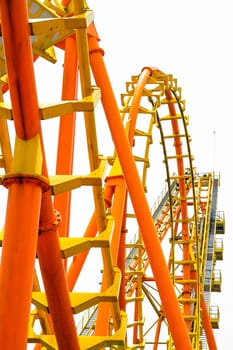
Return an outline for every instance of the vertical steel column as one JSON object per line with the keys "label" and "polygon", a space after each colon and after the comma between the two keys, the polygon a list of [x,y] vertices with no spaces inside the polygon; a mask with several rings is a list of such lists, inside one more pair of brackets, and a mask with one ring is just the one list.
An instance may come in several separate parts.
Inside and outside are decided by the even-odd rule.
{"label": "vertical steel column", "polygon": [[[9,188],[9,195],[1,270],[0,285],[1,290],[0,297],[0,342],[3,347],[10,350],[14,348],[25,350],[26,346],[34,268],[34,261],[36,253],[36,245],[38,241],[38,253],[45,285],[46,293],[57,339],[59,350],[79,349],[76,331],[67,288],[64,269],[60,255],[60,252],[50,191],[45,191],[42,195],[40,173],[46,178],[48,177],[45,158],[42,165],[43,147],[41,133],[35,80],[34,76],[32,52],[28,29],[27,5],[26,1],[2,1],[0,3],[2,27],[9,85],[16,133],[17,137],[13,167],[13,174],[5,181]],[[19,312],[17,308],[22,303],[23,312]],[[41,233],[38,239],[39,225]],[[12,267],[12,255],[15,256]],[[45,238],[45,231],[48,233]]]}
{"label": "vertical steel column", "polygon": [[126,237],[127,230],[126,223],[126,214],[127,202],[128,196],[126,191],[126,193],[125,204],[123,216],[121,232],[119,248],[119,252],[118,256],[117,265],[120,268],[122,276],[120,290],[119,297],[119,301],[120,309],[125,311],[126,309],[126,304],[125,285],[126,276],[125,271],[125,265],[126,255],[125,251]]}
{"label": "vertical steel column", "polygon": [[7,211],[5,224],[3,248],[2,251],[0,277],[0,343],[3,348],[7,350],[16,349],[23,350],[26,348],[28,332],[28,328],[33,280],[34,266],[40,209],[41,193],[41,189],[40,185],[33,182],[16,181],[9,184],[9,189]]}
{"label": "vertical steel column", "polygon": [[[80,85],[82,94],[82,98],[89,96],[92,92],[92,80],[90,66],[88,44],[87,32],[87,28],[80,28],[75,31],[76,35],[77,42],[77,49],[79,57],[79,63]],[[89,158],[90,170],[92,171],[98,168],[100,160],[99,159],[97,137],[94,111],[85,111],[84,116],[86,132],[87,145]],[[93,186],[93,191],[96,215],[97,224],[99,232],[102,232],[106,227],[106,219],[104,207],[102,199],[102,189],[97,187],[98,186]],[[86,5],[84,0],[73,0],[74,16],[82,15],[85,11]]]}
{"label": "vertical steel column", "polygon": [[[37,252],[44,284],[49,307],[59,350],[79,350],[78,338],[75,327],[74,320],[70,303],[67,284],[65,278],[65,272],[61,257],[56,223],[52,224],[51,221],[48,221],[48,228],[40,226],[40,228],[44,230],[39,234],[38,241],[38,248]],[[47,212],[44,197],[41,209],[41,216],[46,223],[46,217],[50,219],[46,212]]]}
{"label": "vertical steel column", "polygon": [[[4,181],[9,189],[1,263],[0,280],[0,340],[1,348],[8,350],[16,349],[21,350],[26,349],[32,289],[38,230],[42,190],[40,179],[35,178],[41,174],[42,159],[39,134],[40,128],[37,99],[32,62],[31,46],[28,34],[27,10],[25,1],[6,1],[0,0],[1,23],[10,91],[16,134],[17,135],[14,162],[11,176]],[[38,158],[35,156],[38,151]]]}
{"label": "vertical steel column", "polygon": [[[111,241],[111,250],[112,262],[113,266],[116,266],[119,253],[120,240],[121,236],[121,230],[123,221],[123,215],[125,207],[126,189],[125,182],[121,173],[121,169],[117,171],[112,173],[106,180],[106,184],[104,200],[111,206],[113,195],[114,197],[114,201],[112,206],[111,213],[114,219],[114,229]],[[109,324],[110,314],[110,303],[99,303],[98,313],[96,323],[95,335],[108,335]],[[102,284],[102,291],[106,290],[110,285],[109,277],[104,274]],[[104,260],[104,256],[103,255],[104,269],[104,273],[109,262]]]}
{"label": "vertical steel column", "polygon": [[[58,148],[57,159],[56,174],[72,174],[73,166],[74,143],[75,131],[75,113],[71,113],[70,115],[65,115],[60,117],[59,139]],[[65,42],[65,50],[64,69],[62,93],[62,100],[70,100],[75,99],[76,95],[78,74],[78,63],[77,50],[75,36],[69,36]],[[66,192],[55,196],[54,201],[54,207],[62,214],[62,222],[59,228],[59,236],[68,236],[69,226],[71,192]]]}

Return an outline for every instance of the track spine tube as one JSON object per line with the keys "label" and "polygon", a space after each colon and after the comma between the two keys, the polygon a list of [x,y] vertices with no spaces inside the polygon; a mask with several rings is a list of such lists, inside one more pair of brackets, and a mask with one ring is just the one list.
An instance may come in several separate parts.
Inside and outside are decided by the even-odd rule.
{"label": "track spine tube", "polygon": [[160,243],[155,231],[154,225],[148,205],[131,151],[129,142],[126,136],[124,128],[121,121],[120,115],[108,76],[102,57],[98,50],[98,43],[97,38],[89,35],[90,59],[91,65],[97,86],[99,86],[102,92],[102,103],[104,108],[111,133],[125,178],[133,206],[137,217],[138,223],[142,233],[142,237],[146,248],[155,280],[157,284],[160,295],[168,321],[174,342],[177,350],[191,350],[192,348],[186,327],[180,311],[179,306],[170,277]]}

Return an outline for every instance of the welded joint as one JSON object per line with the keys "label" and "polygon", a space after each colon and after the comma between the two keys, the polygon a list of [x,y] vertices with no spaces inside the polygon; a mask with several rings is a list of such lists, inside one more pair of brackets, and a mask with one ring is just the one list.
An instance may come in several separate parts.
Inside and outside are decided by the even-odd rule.
{"label": "welded joint", "polygon": [[53,222],[50,222],[46,225],[40,225],[39,230],[39,234],[41,234],[47,231],[53,230],[59,226],[61,224],[62,220],[61,214],[55,209],[53,209],[54,217],[54,218]]}
{"label": "welded joint", "polygon": [[30,139],[25,140],[17,136],[16,135],[15,142],[15,146],[11,172],[1,177],[1,184],[7,188],[9,188],[11,184],[15,183],[20,184],[27,184],[32,183],[37,185],[41,187],[43,192],[49,190],[49,183],[47,177],[42,176],[42,170],[43,156],[40,135],[39,133]]}
{"label": "welded joint", "polygon": [[0,184],[4,186],[4,187],[8,189],[13,183],[21,184],[25,183],[24,184],[34,183],[36,186],[36,184],[42,188],[42,192],[44,192],[48,190],[50,186],[49,187],[48,179],[45,177],[37,175],[27,174],[7,174],[3,176],[2,176],[0,180]]}

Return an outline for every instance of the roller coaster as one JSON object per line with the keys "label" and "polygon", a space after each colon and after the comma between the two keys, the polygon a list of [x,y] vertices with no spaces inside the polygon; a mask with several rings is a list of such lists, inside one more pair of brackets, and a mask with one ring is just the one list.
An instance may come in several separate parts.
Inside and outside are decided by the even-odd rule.
{"label": "roller coaster", "polygon": [[[0,312],[0,343],[3,350],[45,349],[56,350],[122,349],[217,350],[215,329],[219,328],[219,307],[211,304],[211,295],[221,291],[221,273],[217,265],[223,258],[223,235],[225,231],[224,212],[218,210],[217,205],[220,175],[213,172],[200,172],[196,169],[191,149],[191,137],[188,130],[189,119],[185,111],[185,103],[177,79],[155,67],[144,67],[127,81],[118,106],[104,61],[104,52],[100,45],[93,12],[84,0],[44,0],[12,1],[0,0],[1,25],[0,60],[1,101],[0,105],[1,187],[3,221],[1,233]],[[44,90],[51,85],[56,92],[56,101],[48,101],[40,95],[40,89]],[[164,171],[163,190],[158,190],[157,175]],[[110,135],[111,144],[100,153],[98,144],[105,142]],[[56,80],[51,82],[50,72],[51,66],[58,70]],[[43,75],[45,84],[41,87],[37,78]],[[156,161],[156,155],[161,151],[161,162]],[[105,129],[99,115],[108,125]]]}

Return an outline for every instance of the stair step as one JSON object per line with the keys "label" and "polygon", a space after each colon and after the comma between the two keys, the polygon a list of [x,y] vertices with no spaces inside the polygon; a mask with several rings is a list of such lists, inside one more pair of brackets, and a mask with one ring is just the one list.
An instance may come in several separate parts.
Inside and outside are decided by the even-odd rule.
{"label": "stair step", "polygon": [[[120,270],[118,268],[114,268],[114,280],[112,285],[103,292],[98,293],[83,293],[73,292],[69,293],[70,301],[72,310],[74,314],[78,313],[84,310],[102,302],[109,302],[116,303],[118,300],[119,290],[120,286],[121,274]],[[49,308],[45,292],[32,292],[32,302],[33,304],[47,312],[49,312]]]}
{"label": "stair step", "polygon": [[[125,312],[121,312],[121,323],[120,327],[113,335],[109,336],[79,336],[78,339],[80,350],[84,350],[99,349],[106,347],[116,346],[120,346],[125,347],[125,338],[127,322],[127,316]],[[49,350],[59,350],[56,340],[55,335],[36,335],[31,334],[28,338],[28,343],[40,343],[44,346]]]}

